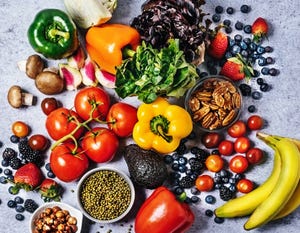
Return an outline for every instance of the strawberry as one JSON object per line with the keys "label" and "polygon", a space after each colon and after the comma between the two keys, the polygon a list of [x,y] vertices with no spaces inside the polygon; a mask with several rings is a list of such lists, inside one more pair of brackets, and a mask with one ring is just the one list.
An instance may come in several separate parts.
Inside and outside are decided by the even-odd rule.
{"label": "strawberry", "polygon": [[244,79],[245,78],[250,79],[253,74],[253,68],[250,66],[246,64],[246,63],[239,54],[235,57],[232,57],[228,59],[222,67],[220,73],[220,74],[225,76],[235,81]]}
{"label": "strawberry", "polygon": [[39,187],[39,192],[44,200],[45,201],[49,201],[53,200],[56,201],[60,201],[60,187],[58,183],[55,180],[47,178],[43,180],[43,181]]}
{"label": "strawberry", "polygon": [[252,29],[253,39],[254,42],[260,42],[263,38],[267,37],[268,29],[268,25],[265,19],[260,17],[256,19],[252,25]]}
{"label": "strawberry", "polygon": [[43,177],[42,173],[39,167],[33,163],[27,163],[18,169],[15,174],[14,177],[15,188],[18,189],[24,189],[27,191],[31,191],[40,185],[42,181]]}
{"label": "strawberry", "polygon": [[209,46],[208,50],[208,54],[212,57],[216,59],[221,59],[225,54],[228,47],[228,39],[227,35],[220,31],[218,31],[214,38],[211,40],[211,44]]}

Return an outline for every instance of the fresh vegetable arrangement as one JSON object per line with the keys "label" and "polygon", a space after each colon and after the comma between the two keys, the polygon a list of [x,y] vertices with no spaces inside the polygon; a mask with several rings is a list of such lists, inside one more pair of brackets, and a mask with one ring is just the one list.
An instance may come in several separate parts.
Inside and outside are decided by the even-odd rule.
{"label": "fresh vegetable arrangement", "polygon": [[[6,167],[0,183],[11,184],[8,190],[11,195],[21,195],[19,191],[36,192],[45,201],[64,201],[62,188],[60,182],[74,184],[90,169],[107,163],[113,166],[115,161],[123,161],[127,166],[131,179],[137,187],[146,192],[145,200],[137,204],[134,222],[135,233],[181,233],[188,232],[198,220],[194,208],[205,208],[200,201],[203,195],[206,204],[214,206],[205,210],[205,216],[214,218],[215,223],[222,223],[227,218],[250,216],[243,227],[247,230],[257,228],[291,213],[299,206],[299,173],[300,149],[298,140],[290,138],[265,134],[259,131],[266,126],[263,117],[252,113],[246,120],[238,119],[221,131],[202,133],[194,126],[191,115],[180,103],[186,92],[205,76],[221,74],[236,82],[244,98],[260,99],[261,93],[269,90],[269,85],[259,75],[258,66],[262,75],[278,76],[278,70],[265,66],[275,63],[272,57],[265,58],[264,54],[272,52],[272,47],[262,45],[268,34],[268,22],[261,16],[250,25],[241,25],[237,21],[234,29],[250,35],[244,38],[239,34],[231,36],[232,22],[224,21],[220,26],[220,18],[224,10],[220,5],[212,16],[201,11],[205,1],[148,1],[143,4],[141,14],[134,18],[130,25],[109,22],[116,10],[117,1],[65,1],[66,12],[56,9],[46,9],[38,12],[28,30],[28,42],[37,53],[27,58],[23,72],[34,81],[35,87],[44,95],[51,95],[42,99],[39,106],[44,114],[46,134],[32,134],[28,123],[17,121],[11,124],[11,142],[17,145],[17,151],[7,146],[2,154],[2,167]],[[7,95],[9,104],[18,110],[33,105],[33,95],[24,92],[20,86],[14,85]],[[266,160],[273,160],[273,170],[265,182],[259,185],[248,172],[255,166],[262,164]],[[252,133],[257,133],[257,137],[274,149],[274,157],[269,156],[248,137]],[[73,91],[74,97],[69,107],[52,95],[68,95],[67,91]],[[32,213],[38,207],[34,200],[28,198],[24,209]],[[210,97],[208,92],[198,93],[197,99],[205,104]],[[207,108],[215,110],[214,114],[224,115],[212,100]],[[260,91],[253,91],[249,80],[256,78]],[[229,98],[224,89],[221,101],[225,110],[229,105],[224,104]],[[58,61],[58,67],[45,67],[49,59]],[[249,13],[249,6],[243,5],[240,12]],[[250,114],[256,110],[253,104],[247,108]],[[214,193],[218,193],[221,203],[216,203]],[[12,199],[8,206],[14,207],[18,201]],[[129,104],[126,100],[137,100],[137,105]],[[15,217],[19,220],[25,219],[21,212]],[[233,9],[227,7],[227,14],[233,14]],[[84,43],[78,42],[81,35]]]}

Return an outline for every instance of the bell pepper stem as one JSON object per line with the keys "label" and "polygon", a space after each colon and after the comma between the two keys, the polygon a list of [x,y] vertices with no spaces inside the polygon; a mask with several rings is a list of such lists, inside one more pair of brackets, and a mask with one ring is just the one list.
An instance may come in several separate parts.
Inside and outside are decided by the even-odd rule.
{"label": "bell pepper stem", "polygon": [[136,52],[129,47],[127,46],[123,48],[122,51],[122,55],[123,59],[126,58],[132,58],[134,55],[135,53]]}
{"label": "bell pepper stem", "polygon": [[53,28],[49,30],[48,34],[50,38],[56,38],[54,37],[58,36],[62,37],[67,40],[71,37],[70,36],[69,32],[66,32],[58,30],[54,28]]}
{"label": "bell pepper stem", "polygon": [[168,119],[161,115],[159,115],[154,117],[153,117],[150,122],[150,128],[153,133],[162,137],[165,141],[170,142],[172,141],[173,137],[169,135],[167,135],[169,127],[170,121],[169,123]]}

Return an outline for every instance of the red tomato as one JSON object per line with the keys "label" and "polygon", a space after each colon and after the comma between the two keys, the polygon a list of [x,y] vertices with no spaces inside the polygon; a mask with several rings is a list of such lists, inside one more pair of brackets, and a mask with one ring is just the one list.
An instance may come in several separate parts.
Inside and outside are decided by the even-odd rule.
{"label": "red tomato", "polygon": [[122,103],[121,102],[113,104],[109,110],[107,117],[108,126],[114,133],[120,137],[127,137],[131,135],[135,124],[138,121],[137,116],[137,110],[138,109],[133,106],[126,103]]}
{"label": "red tomato", "polygon": [[258,115],[253,115],[249,117],[247,121],[247,125],[250,130],[258,130],[262,128],[263,126],[263,118]]}
{"label": "red tomato", "polygon": [[51,112],[59,107],[59,104],[57,100],[53,97],[49,97],[44,99],[43,99],[41,103],[41,108],[45,115],[49,115]]}
{"label": "red tomato", "polygon": [[237,155],[233,157],[232,157],[229,162],[229,167],[232,172],[239,173],[243,173],[247,170],[248,166],[248,161],[246,157],[242,155]]}
{"label": "red tomato", "polygon": [[236,139],[234,143],[234,150],[239,153],[246,153],[249,149],[251,145],[251,143],[249,139],[250,138],[244,137],[240,137]]}
{"label": "red tomato", "polygon": [[259,148],[252,148],[248,150],[246,154],[246,157],[249,163],[253,164],[257,164],[261,162],[263,157],[263,151]]}
{"label": "red tomato", "polygon": [[217,172],[223,169],[224,165],[224,161],[221,156],[214,154],[210,155],[209,155],[205,161],[206,168],[210,171],[213,172]]}
{"label": "red tomato", "polygon": [[110,98],[106,91],[103,89],[99,87],[87,87],[85,88],[80,90],[76,95],[74,101],[74,106],[76,111],[81,118],[85,121],[89,119],[92,114],[92,119],[105,120],[107,114],[110,106]]}
{"label": "red tomato", "polygon": [[237,190],[242,193],[248,193],[252,191],[254,187],[254,185],[252,181],[248,179],[244,178],[244,179],[239,180],[236,187],[237,187]]}
{"label": "red tomato", "polygon": [[198,176],[195,182],[195,184],[196,188],[200,191],[211,191],[213,189],[214,185],[214,181],[212,177],[208,175],[202,175]]}
{"label": "red tomato", "polygon": [[229,156],[232,155],[232,154],[234,150],[234,145],[232,141],[228,140],[225,140],[221,141],[218,147],[218,149],[221,155]]}
{"label": "red tomato", "polygon": [[220,134],[215,132],[208,132],[210,133],[206,133],[202,138],[202,141],[203,145],[207,148],[217,148],[219,144],[222,139]]}
{"label": "red tomato", "polygon": [[[73,118],[75,118],[80,122],[82,122],[82,120],[75,111],[67,109],[63,107],[62,107],[53,111],[47,116],[46,123],[46,128],[48,133],[52,139],[57,140],[71,133],[77,126],[77,121]],[[79,129],[75,132],[73,136],[77,139],[80,137],[84,129],[83,127],[79,127]]]}
{"label": "red tomato", "polygon": [[47,148],[48,144],[48,140],[44,135],[40,134],[36,134],[31,136],[30,137],[28,141],[29,146],[34,150],[44,151]]}
{"label": "red tomato", "polygon": [[247,127],[245,123],[243,121],[239,120],[236,122],[227,129],[228,134],[232,137],[235,138],[237,138],[245,135],[246,133]]}
{"label": "red tomato", "polygon": [[84,135],[84,136],[81,142],[81,146],[85,153],[89,158],[95,162],[100,163],[108,162],[108,161],[112,160],[114,156],[117,151],[119,144],[119,140],[117,136],[110,130],[106,128],[102,127],[96,127],[89,131]]}
{"label": "red tomato", "polygon": [[21,121],[17,121],[13,123],[11,129],[14,135],[21,138],[22,137],[26,137],[29,133],[30,129],[28,125],[25,123]]}
{"label": "red tomato", "polygon": [[79,147],[76,148],[75,144],[70,142],[66,142],[61,144],[54,148],[50,155],[50,165],[51,169],[57,178],[65,182],[69,182],[74,181],[81,177],[87,169],[89,165],[89,161],[83,150]]}

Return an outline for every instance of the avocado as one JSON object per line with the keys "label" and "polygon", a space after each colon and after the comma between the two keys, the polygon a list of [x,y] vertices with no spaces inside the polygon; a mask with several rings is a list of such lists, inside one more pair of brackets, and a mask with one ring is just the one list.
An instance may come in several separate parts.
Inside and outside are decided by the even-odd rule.
{"label": "avocado", "polygon": [[168,172],[167,167],[163,160],[162,156],[154,151],[150,150],[145,150],[141,148],[135,144],[131,144],[126,146],[125,147],[123,153],[132,181],[136,184],[145,188],[150,189],[154,189],[162,185],[168,176]]}

